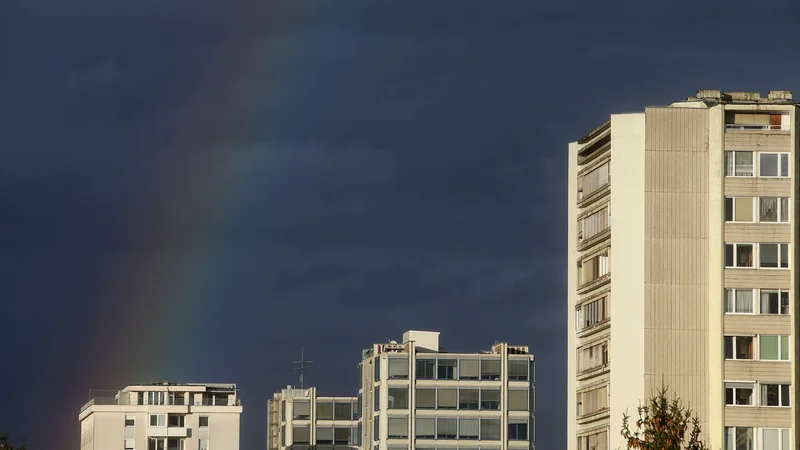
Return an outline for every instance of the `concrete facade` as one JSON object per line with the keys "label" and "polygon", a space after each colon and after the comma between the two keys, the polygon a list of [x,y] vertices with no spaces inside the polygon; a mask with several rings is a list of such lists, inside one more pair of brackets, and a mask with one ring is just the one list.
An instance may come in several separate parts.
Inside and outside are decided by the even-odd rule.
{"label": "concrete facade", "polygon": [[789,91],[772,91],[766,100],[756,93],[727,93],[701,90],[695,97],[664,107],[649,107],[642,113],[612,115],[610,120],[569,146],[568,280],[569,284],[568,396],[568,448],[577,450],[626,448],[619,433],[624,412],[636,416],[636,407],[663,384],[698,415],[708,448],[731,450],[787,450],[799,447],[795,435],[797,390],[795,361],[798,355],[793,338],[797,330],[796,219],[797,113]]}
{"label": "concrete facade", "polygon": [[131,385],[109,397],[94,397],[81,408],[79,415],[81,430],[81,450],[104,450],[113,449],[138,450],[239,450],[240,417],[243,409],[238,399],[236,386],[232,384],[176,384],[165,382],[148,385]]}
{"label": "concrete facade", "polygon": [[534,449],[535,435],[535,369],[534,358],[526,347],[497,343],[489,350],[476,353],[444,353],[439,350],[439,332],[409,331],[404,334],[402,343],[392,342],[376,344],[363,351],[359,396],[361,407],[363,448],[376,450],[491,449],[497,450],[518,449]]}
{"label": "concrete facade", "polygon": [[317,450],[351,450],[361,447],[360,435],[359,406],[357,397],[317,397],[316,388],[296,389],[287,387],[268,401],[267,450],[307,450],[313,448]]}

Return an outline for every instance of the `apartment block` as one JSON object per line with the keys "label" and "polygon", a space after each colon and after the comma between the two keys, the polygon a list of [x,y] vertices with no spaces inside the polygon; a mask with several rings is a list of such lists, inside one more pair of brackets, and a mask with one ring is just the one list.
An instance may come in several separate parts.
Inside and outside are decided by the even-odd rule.
{"label": "apartment block", "polygon": [[317,397],[316,388],[295,389],[290,386],[273,396],[268,402],[267,408],[268,450],[310,450],[353,450],[360,447],[360,435],[359,406],[356,397]]}
{"label": "apartment block", "polygon": [[703,439],[710,448],[729,450],[787,450],[800,448],[797,435],[797,331],[797,198],[798,112],[790,91],[770,91],[765,99],[759,93],[706,90],[667,106],[645,107],[644,112],[610,115],[610,119],[569,146],[568,245],[569,319],[568,450],[626,448],[619,431],[625,411],[636,418],[636,407],[664,384],[699,416]]}
{"label": "apartment block", "polygon": [[214,384],[194,383],[180,384],[163,382],[159,383],[127,386],[113,395],[93,397],[81,409],[79,415],[81,430],[81,450],[106,450],[113,449],[136,450],[239,450],[241,405],[237,397],[237,389],[235,384]]}
{"label": "apartment block", "polygon": [[361,384],[358,395],[362,419],[362,440],[364,448],[376,450],[479,450],[534,449],[535,423],[534,358],[526,347],[497,343],[488,350],[475,353],[449,353],[439,350],[439,332],[409,331],[404,333],[402,343],[395,342],[379,343],[363,351],[361,364]]}

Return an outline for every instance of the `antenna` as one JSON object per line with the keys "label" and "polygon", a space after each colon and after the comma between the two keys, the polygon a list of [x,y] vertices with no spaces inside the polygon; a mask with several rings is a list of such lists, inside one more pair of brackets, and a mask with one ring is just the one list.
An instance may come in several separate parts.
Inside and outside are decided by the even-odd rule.
{"label": "antenna", "polygon": [[304,384],[305,364],[309,364],[315,361],[310,361],[305,359],[305,349],[304,345],[301,349],[301,359],[298,361],[294,361],[294,364],[299,364],[301,367],[295,367],[294,370],[300,370],[300,375],[299,379],[300,381],[300,388],[304,390]]}

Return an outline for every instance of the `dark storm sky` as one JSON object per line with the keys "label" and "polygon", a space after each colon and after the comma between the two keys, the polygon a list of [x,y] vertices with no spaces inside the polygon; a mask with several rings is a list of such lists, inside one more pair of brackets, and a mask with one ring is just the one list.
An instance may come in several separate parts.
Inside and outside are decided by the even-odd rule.
{"label": "dark storm sky", "polygon": [[149,0],[3,0],[0,4],[0,369],[0,429],[33,449],[79,448],[77,413],[91,389],[113,389],[145,380],[238,382],[243,404],[242,449],[264,449],[265,402],[272,392],[297,380],[291,366],[304,344],[315,362],[307,378],[324,395],[354,395],[360,350],[376,341],[399,339],[405,329],[439,330],[448,351],[476,351],[500,340],[529,345],[537,356],[537,449],[557,449],[566,446],[566,284],[566,144],[604,121],[609,113],[634,111],[690,96],[698,89],[759,90],[797,88],[798,2],[492,1],[387,1]]}

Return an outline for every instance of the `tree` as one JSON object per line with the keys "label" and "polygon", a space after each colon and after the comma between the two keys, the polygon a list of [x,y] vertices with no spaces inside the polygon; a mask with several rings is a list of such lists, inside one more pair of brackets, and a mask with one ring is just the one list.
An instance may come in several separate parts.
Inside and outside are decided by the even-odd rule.
{"label": "tree", "polygon": [[667,397],[667,388],[662,386],[653,397],[649,399],[649,403],[638,407],[639,420],[636,421],[635,431],[631,431],[629,421],[630,417],[624,412],[621,434],[625,438],[628,450],[709,450],[699,438],[701,432],[698,419],[690,409],[681,407],[680,399],[676,398],[670,401]]}
{"label": "tree", "polygon": [[8,442],[9,438],[7,434],[3,433],[0,437],[0,450],[26,450],[26,445],[23,445],[15,448],[12,444]]}

